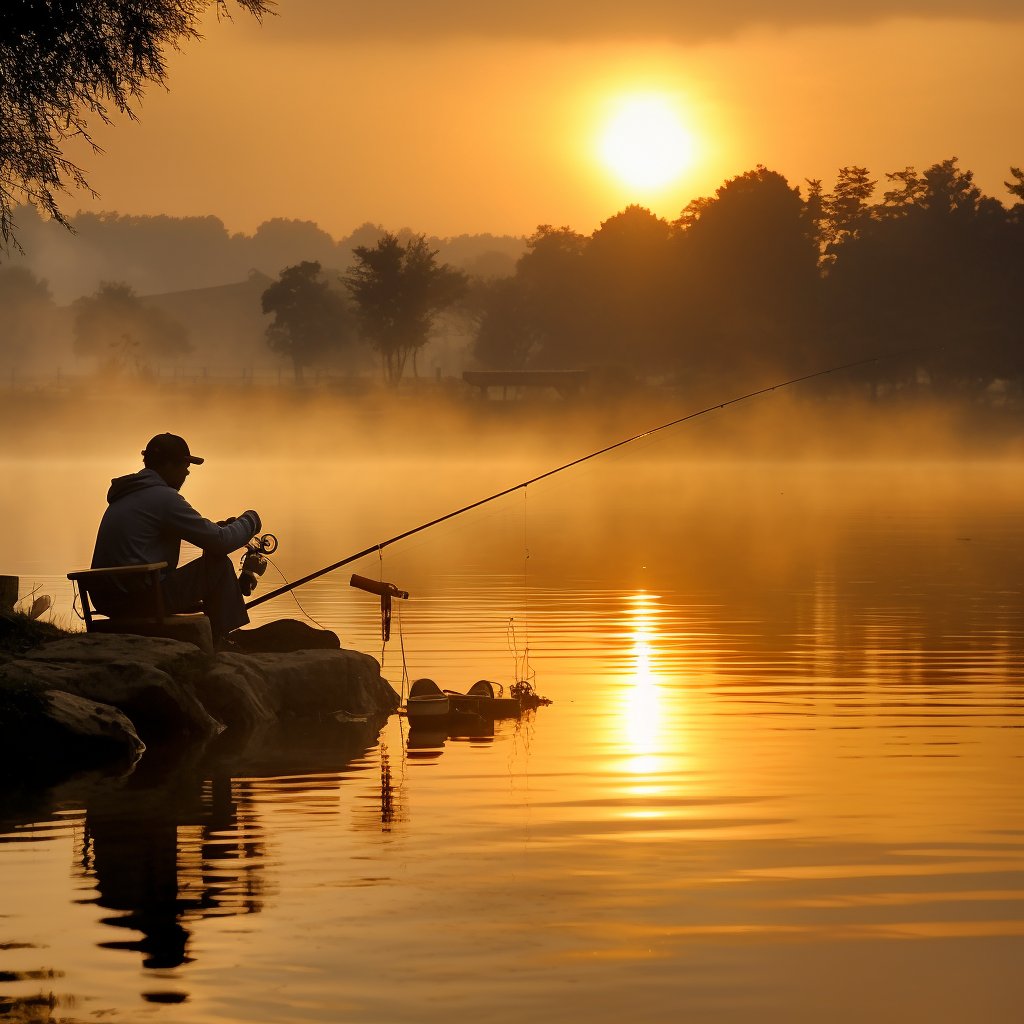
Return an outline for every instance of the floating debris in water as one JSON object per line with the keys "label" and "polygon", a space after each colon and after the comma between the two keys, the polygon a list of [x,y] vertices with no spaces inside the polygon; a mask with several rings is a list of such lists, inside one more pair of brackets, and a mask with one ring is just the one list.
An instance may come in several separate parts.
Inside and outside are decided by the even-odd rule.
{"label": "floating debris in water", "polygon": [[552,700],[538,694],[530,680],[523,679],[517,681],[510,686],[510,696],[519,701],[523,709],[532,709],[542,706],[551,704]]}
{"label": "floating debris in water", "polygon": [[344,710],[333,711],[333,716],[336,721],[343,723],[358,723],[367,722],[369,717],[367,714],[356,714],[348,712]]}

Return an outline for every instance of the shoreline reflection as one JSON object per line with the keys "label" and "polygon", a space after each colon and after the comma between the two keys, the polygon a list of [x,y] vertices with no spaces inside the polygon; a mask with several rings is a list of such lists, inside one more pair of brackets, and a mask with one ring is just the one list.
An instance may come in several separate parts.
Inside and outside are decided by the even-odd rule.
{"label": "shoreline reflection", "polygon": [[[74,901],[106,912],[95,920],[104,927],[118,930],[125,938],[100,937],[96,948],[139,953],[145,973],[140,997],[151,1004],[188,1002],[187,968],[197,960],[192,941],[199,923],[207,919],[260,914],[278,893],[276,852],[264,822],[267,814],[283,799],[300,814],[318,814],[325,792],[335,792],[361,776],[372,787],[368,754],[377,745],[384,719],[371,723],[295,722],[249,738],[243,750],[208,749],[197,762],[187,753],[150,749],[134,773],[124,778],[81,777],[35,795],[20,793],[0,815],[5,842],[39,842],[70,829],[73,853],[71,876],[88,895]],[[398,787],[393,784],[386,754],[381,750],[380,789],[372,789],[375,828],[389,830],[397,815]],[[363,827],[360,791],[352,802],[357,818],[352,827]],[[30,997],[4,997],[0,1006],[16,1006]],[[67,1001],[52,992],[45,1003],[50,1009]],[[25,980],[39,974],[22,971],[5,980]],[[30,948],[30,944],[12,943],[0,948]],[[62,977],[62,971],[48,970],[46,977]]]}

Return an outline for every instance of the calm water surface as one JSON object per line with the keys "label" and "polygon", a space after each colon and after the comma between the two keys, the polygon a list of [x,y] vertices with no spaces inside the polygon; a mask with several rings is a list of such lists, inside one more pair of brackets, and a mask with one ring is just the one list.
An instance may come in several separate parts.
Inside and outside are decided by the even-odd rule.
{"label": "calm water surface", "polygon": [[[564,476],[351,567],[410,589],[383,670],[399,688],[404,669],[459,688],[482,676],[508,683],[525,662],[552,706],[481,736],[412,736],[398,715],[381,724],[302,724],[240,751],[228,747],[197,757],[147,757],[132,777],[74,779],[43,793],[7,786],[0,812],[0,1019],[175,1022],[408,1021],[1020,1021],[1024,1004],[1024,593],[1024,475],[1016,464],[685,464],[639,457]],[[192,477],[187,494],[213,516],[239,512],[223,495],[244,490],[281,538],[280,570],[293,577],[529,474],[520,464],[369,465],[359,475],[237,461],[222,479]],[[106,478],[128,466],[7,463],[30,540],[3,564],[57,597],[59,617],[70,613],[63,572],[87,563]],[[381,655],[373,598],[347,588],[347,569],[299,592],[304,608],[353,646]],[[50,499],[56,473],[84,497],[72,521]],[[260,608],[262,618],[299,613],[287,600]]]}

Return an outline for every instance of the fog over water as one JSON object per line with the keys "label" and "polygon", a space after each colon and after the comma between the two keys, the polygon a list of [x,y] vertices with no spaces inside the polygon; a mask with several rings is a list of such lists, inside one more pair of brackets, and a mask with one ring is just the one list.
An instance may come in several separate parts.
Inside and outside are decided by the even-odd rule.
{"label": "fog over water", "polygon": [[[603,456],[384,550],[298,591],[303,607],[352,647],[381,655],[376,601],[346,585],[351,570],[394,581],[411,592],[384,657],[384,674],[400,687],[403,667],[458,689],[483,676],[509,684],[527,651],[537,688],[555,704],[483,736],[415,736],[396,715],[381,726],[306,726],[253,754],[169,766],[146,760],[130,779],[78,779],[45,794],[8,794],[0,809],[0,997],[22,1013],[41,992],[56,1018],[180,1022],[490,1019],[772,1021],[1013,1021],[1019,1012],[1018,968],[1024,940],[1024,819],[1020,735],[1024,672],[1024,485],[1018,440],[953,410],[921,412],[781,393],[710,415]],[[210,393],[150,395],[3,410],[20,443],[4,450],[6,568],[57,596],[57,617],[71,617],[65,572],[86,565],[109,478],[139,468],[138,452],[153,432],[175,430],[203,456],[182,493],[213,518],[255,507],[282,544],[274,561],[290,579],[693,407],[665,400],[583,407],[309,396]],[[259,607],[257,619],[302,614],[288,596]],[[393,813],[382,814],[383,765],[391,770]]]}
{"label": "fog over water", "polygon": [[[151,434],[166,430],[184,435],[207,464],[194,468],[182,492],[203,513],[216,520],[254,507],[283,543],[276,561],[291,579],[627,438],[742,393],[764,382],[744,380],[730,394],[599,398],[573,403],[479,402],[426,392],[402,400],[386,393],[349,398],[318,388],[121,384],[89,389],[74,384],[67,393],[11,391],[0,415],[8,440],[3,453],[8,481],[5,521],[20,541],[8,555],[8,571],[50,577],[87,564],[110,478],[141,469],[141,451]],[[591,562],[627,567],[639,550],[656,566],[659,552],[646,548],[649,522],[678,527],[681,541],[671,555],[710,574],[722,571],[715,558],[756,568],[777,558],[774,536],[795,526],[812,536],[833,537],[841,527],[834,503],[853,500],[880,514],[897,503],[924,501],[937,517],[966,501],[1001,501],[1013,490],[1014,466],[1024,455],[1024,433],[1015,432],[1013,411],[966,412],[951,404],[867,403],[849,394],[815,396],[816,383],[764,395],[639,439],[385,550],[387,563],[422,565],[425,573],[442,571],[448,558],[486,568],[494,555],[522,560],[522,530],[533,525],[560,537],[556,556],[543,562],[534,550],[531,569],[553,585],[570,574],[586,575]],[[979,489],[974,480],[993,460],[1008,469]],[[463,538],[470,527],[478,532],[468,550]]]}

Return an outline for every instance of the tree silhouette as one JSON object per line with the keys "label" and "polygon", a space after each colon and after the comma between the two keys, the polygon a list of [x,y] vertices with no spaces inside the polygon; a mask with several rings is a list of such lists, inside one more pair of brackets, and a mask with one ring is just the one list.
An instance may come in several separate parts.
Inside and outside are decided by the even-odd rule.
{"label": "tree silhouette", "polygon": [[465,275],[446,265],[437,263],[437,251],[430,248],[424,235],[414,236],[403,245],[395,234],[386,232],[374,246],[356,246],[353,251],[353,264],[343,277],[355,304],[357,318],[366,337],[381,356],[384,379],[391,385],[396,385],[401,378],[409,356],[414,354],[427,343],[437,314],[450,306],[465,293],[467,286]]}
{"label": "tree silhouette", "polygon": [[114,372],[128,371],[140,374],[148,372],[152,363],[186,353],[191,349],[185,327],[164,312],[140,299],[131,287],[122,283],[104,282],[94,295],[79,298],[74,304],[73,343],[76,354],[97,358],[101,369]]}
{"label": "tree silhouette", "polygon": [[906,363],[906,379],[894,382],[898,387],[919,386],[919,370],[934,392],[978,392],[999,377],[1019,375],[1024,367],[1019,339],[1021,247],[1005,209],[996,200],[983,196],[970,171],[959,168],[955,157],[936,164],[919,174],[913,167],[885,175],[893,185],[858,234],[845,242],[829,278],[828,318],[856,344],[868,339],[882,351],[919,350],[913,361]]}
{"label": "tree silhouette", "polygon": [[842,246],[847,241],[860,236],[872,214],[869,204],[877,183],[870,179],[868,169],[858,166],[845,166],[839,169],[836,185],[832,191],[823,197],[822,204],[825,225],[824,232],[824,264],[826,268],[834,263]]}
{"label": "tree silhouette", "polygon": [[[82,170],[64,156],[63,149],[70,138],[82,138],[98,152],[89,132],[89,120],[95,117],[109,124],[115,111],[134,118],[130,104],[140,96],[147,85],[166,82],[166,51],[198,36],[201,17],[211,5],[228,14],[227,0],[93,0],[89,2],[41,3],[36,0],[5,0],[0,26],[0,237],[5,247],[14,240],[13,208],[23,198],[44,209],[49,216],[67,226],[56,195],[88,186]],[[242,8],[259,18],[268,10],[270,0],[234,0]]]}
{"label": "tree silhouette", "polygon": [[583,257],[588,296],[586,307],[591,360],[607,365],[628,365],[633,370],[655,372],[663,368],[680,328],[681,318],[675,299],[678,274],[678,248],[672,227],[645,207],[631,205],[602,223],[589,240]]}
{"label": "tree silhouette", "polygon": [[12,366],[17,366],[28,356],[38,350],[52,332],[53,304],[48,284],[24,267],[0,267],[0,358]]}
{"label": "tree silhouette", "polygon": [[586,277],[583,257],[587,244],[587,238],[566,226],[557,228],[541,224],[527,242],[527,251],[518,261],[515,279],[521,294],[523,329],[529,339],[530,363],[543,369],[565,369],[578,367],[588,353],[588,336],[581,314],[587,307]]}
{"label": "tree silhouette", "polygon": [[1010,173],[1014,181],[1004,181],[1004,185],[1009,193],[1015,197],[1017,201],[1012,211],[1015,219],[1021,219],[1024,212],[1024,169],[1010,166]]}
{"label": "tree silhouette", "polygon": [[819,262],[823,261],[826,247],[828,243],[827,238],[829,225],[826,210],[826,199],[822,181],[818,179],[805,179],[807,190],[803,213],[807,232],[819,254]]}
{"label": "tree silhouette", "polygon": [[281,271],[280,277],[262,293],[262,312],[275,315],[265,332],[270,349],[291,360],[296,384],[303,381],[305,368],[348,341],[351,333],[351,319],[343,294],[331,287],[322,276],[320,262],[305,261]]}
{"label": "tree silhouette", "polygon": [[522,370],[528,367],[536,342],[529,313],[525,306],[524,291],[520,282],[515,276],[479,283],[471,290],[470,296],[476,318],[477,327],[472,349],[474,357],[479,364],[489,369],[504,370]]}
{"label": "tree silhouette", "polygon": [[817,266],[819,250],[798,189],[790,186],[782,175],[760,166],[725,182],[712,197],[691,203],[677,223],[681,233],[680,303],[690,324],[677,352],[677,364],[684,375],[699,377],[744,365],[783,368],[798,364],[814,334],[819,276]]}
{"label": "tree silhouette", "polygon": [[672,227],[647,209],[634,204],[604,221],[589,239],[567,227],[540,226],[527,243],[527,252],[519,260],[514,277],[485,288],[474,353],[485,366],[503,369],[533,367],[549,369],[626,365],[655,372],[664,365],[664,347],[676,328],[673,280],[675,268]]}
{"label": "tree silhouette", "polygon": [[758,379],[874,355],[913,354],[847,375],[845,379],[874,384],[875,393],[920,389],[978,397],[1024,379],[1024,352],[1019,327],[1024,317],[1024,171],[1011,166],[1006,188],[1017,201],[1011,210],[979,190],[972,173],[950,158],[919,172],[912,166],[887,174],[885,194],[875,200],[876,181],[863,165],[841,167],[834,188],[826,192],[820,181],[807,181],[804,197],[780,175],[762,166],[725,182],[713,196],[693,199],[670,226],[640,207],[630,207],[605,221],[589,239],[567,227],[541,226],[531,238],[512,278],[476,290],[479,312],[474,354],[483,365],[495,368],[559,368],[616,365],[663,377],[673,372],[679,385],[719,387],[723,374],[757,370]]}

